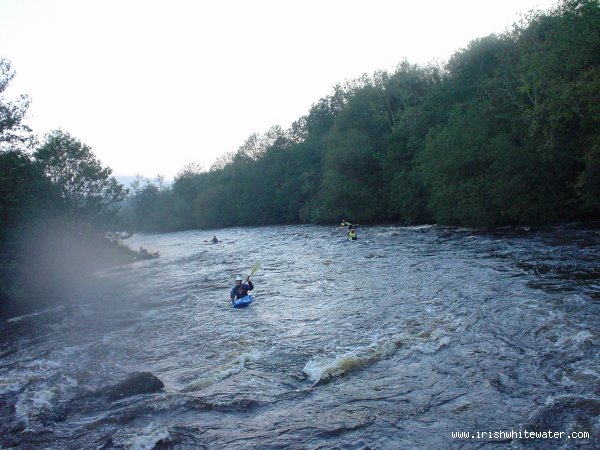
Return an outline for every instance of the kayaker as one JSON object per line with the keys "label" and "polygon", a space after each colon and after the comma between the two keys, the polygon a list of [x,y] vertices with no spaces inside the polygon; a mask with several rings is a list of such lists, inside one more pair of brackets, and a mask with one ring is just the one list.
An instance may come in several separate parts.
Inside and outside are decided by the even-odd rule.
{"label": "kayaker", "polygon": [[214,235],[211,241],[211,243],[213,243],[214,244],[219,242],[219,241],[216,237],[216,235]]}
{"label": "kayaker", "polygon": [[349,228],[348,235],[348,239],[351,240],[356,240],[357,238],[357,233],[353,225],[350,225]]}
{"label": "kayaker", "polygon": [[249,277],[246,279],[246,283],[242,283],[243,277],[239,275],[235,277],[236,284],[231,291],[230,298],[233,302],[234,299],[239,299],[248,295],[248,291],[252,291],[254,287]]}

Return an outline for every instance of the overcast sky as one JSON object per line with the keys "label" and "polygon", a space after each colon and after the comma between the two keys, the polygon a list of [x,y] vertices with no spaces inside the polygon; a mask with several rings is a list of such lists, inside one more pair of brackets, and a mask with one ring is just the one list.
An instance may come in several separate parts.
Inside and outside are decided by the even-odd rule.
{"label": "overcast sky", "polygon": [[334,85],[379,70],[391,71],[404,59],[421,66],[431,61],[443,61],[475,38],[502,32],[530,9],[547,9],[557,3],[551,0],[221,0],[0,0],[0,56],[10,60],[17,74],[6,93],[7,100],[26,93],[32,100],[27,123],[41,136],[58,127],[90,146],[98,159],[116,175],[166,176],[170,180],[186,163],[200,162],[207,170],[219,155],[237,150],[252,133],[264,134],[273,124],[288,128],[293,121],[308,113],[310,106],[331,92]]}

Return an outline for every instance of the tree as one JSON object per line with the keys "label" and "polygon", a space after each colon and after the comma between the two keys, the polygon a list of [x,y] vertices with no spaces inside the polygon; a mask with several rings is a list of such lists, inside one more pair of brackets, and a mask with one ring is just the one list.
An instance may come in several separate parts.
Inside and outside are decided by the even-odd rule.
{"label": "tree", "polygon": [[0,240],[7,233],[7,229],[13,227],[18,223],[34,217],[36,213],[44,205],[48,205],[52,192],[42,172],[35,167],[31,158],[24,150],[33,139],[30,134],[31,130],[22,123],[29,105],[29,100],[26,95],[21,95],[17,103],[8,103],[2,95],[16,74],[11,68],[10,62],[0,57]]}
{"label": "tree", "polygon": [[283,137],[284,133],[280,126],[273,126],[263,135],[256,133],[251,134],[246,140],[244,144],[238,149],[237,153],[246,156],[255,161],[261,158],[265,153],[268,148],[274,144],[274,142]]}
{"label": "tree", "polygon": [[103,167],[93,154],[90,147],[60,130],[55,130],[46,136],[44,144],[34,152],[35,159],[45,174],[58,191],[63,203],[64,211],[68,217],[80,223],[85,223],[90,226],[107,225],[117,212],[119,204],[127,195],[127,190],[111,176],[112,170],[107,167]]}
{"label": "tree", "polygon": [[516,223],[543,223],[556,219],[561,206],[565,201],[565,194],[561,186],[547,175],[552,172],[552,167],[545,163],[536,149],[535,141],[524,137],[517,139],[512,138],[510,124],[503,123],[496,115],[496,111],[490,102],[481,102],[474,99],[471,103],[458,105],[452,110],[447,124],[429,132],[426,148],[419,158],[418,173],[428,188],[430,210],[438,223],[474,226],[501,225]]}
{"label": "tree", "polygon": [[178,225],[177,229],[188,229],[193,228],[194,223],[193,218],[193,201],[200,191],[202,185],[202,181],[206,175],[201,164],[197,163],[190,163],[183,167],[176,176],[172,185],[173,208],[175,217],[173,218]]}
{"label": "tree", "polygon": [[196,198],[194,202],[193,209],[195,223],[201,228],[211,228],[233,226],[239,223],[237,215],[240,203],[237,199],[238,194],[232,184],[225,182],[225,180],[214,179]]}
{"label": "tree", "polygon": [[4,58],[0,58],[0,151],[4,151],[28,148],[32,145],[35,139],[31,133],[31,129],[23,123],[28,108],[30,104],[30,99],[25,95],[21,95],[16,103],[7,102],[2,95],[15,75],[15,73],[11,68],[10,62]]}
{"label": "tree", "polygon": [[217,158],[216,160],[212,165],[210,169],[211,172],[216,171],[223,170],[227,165],[231,164],[233,160],[236,153],[232,151],[224,154]]}
{"label": "tree", "polygon": [[49,211],[56,200],[55,190],[41,171],[28,154],[15,150],[0,152],[0,242],[7,229],[18,228],[23,224],[43,215],[44,211]]}
{"label": "tree", "polygon": [[600,3],[596,0],[565,0],[548,14],[532,14],[527,23],[515,28],[514,33],[517,41],[519,56],[518,64],[520,85],[518,91],[529,125],[529,133],[540,141],[539,149],[545,162],[553,168],[552,178],[574,197],[578,197],[579,204],[570,201],[561,215],[567,214],[575,208],[585,214],[598,213],[600,206],[600,184],[597,180],[600,176],[600,74]]}
{"label": "tree", "polygon": [[133,195],[129,200],[129,204],[132,211],[132,219],[130,224],[135,230],[146,231],[160,228],[160,213],[159,206],[160,188],[158,183],[153,183],[151,180],[138,177],[131,187]]}
{"label": "tree", "polygon": [[384,216],[387,203],[386,194],[381,188],[382,183],[380,167],[375,154],[375,150],[367,135],[362,133],[358,128],[340,133],[334,133],[327,141],[327,149],[323,152],[322,175],[320,197],[320,205],[326,213],[321,217],[325,222],[337,221],[341,218],[348,217],[355,221],[372,221]]}

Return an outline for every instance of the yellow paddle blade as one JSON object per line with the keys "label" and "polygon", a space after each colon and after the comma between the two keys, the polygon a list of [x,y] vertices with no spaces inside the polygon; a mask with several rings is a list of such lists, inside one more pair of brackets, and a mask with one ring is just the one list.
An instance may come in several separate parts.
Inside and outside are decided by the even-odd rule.
{"label": "yellow paddle blade", "polygon": [[260,262],[256,262],[253,266],[251,270],[250,275],[249,274],[248,278],[254,274],[257,271],[261,268],[261,266]]}

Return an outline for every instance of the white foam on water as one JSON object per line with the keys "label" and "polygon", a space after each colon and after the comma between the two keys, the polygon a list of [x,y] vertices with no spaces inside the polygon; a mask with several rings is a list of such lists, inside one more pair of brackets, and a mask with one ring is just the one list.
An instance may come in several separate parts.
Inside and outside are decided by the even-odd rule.
{"label": "white foam on water", "polygon": [[26,390],[19,398],[15,405],[15,411],[17,419],[27,425],[30,425],[30,419],[38,414],[44,409],[49,410],[51,407],[51,401],[55,395],[53,391],[45,385],[39,389],[34,391],[30,390]]}
{"label": "white foam on water", "polygon": [[434,328],[430,328],[419,333],[415,336],[404,333],[384,336],[372,336],[372,342],[367,346],[346,350],[332,356],[326,355],[317,355],[310,359],[303,368],[303,372],[311,382],[315,383],[345,374],[349,372],[371,364],[394,353],[401,342],[419,352],[426,354],[433,354],[441,349],[450,345],[451,338],[445,328],[456,329],[462,324],[458,319],[446,318],[443,324],[437,324]]}
{"label": "white foam on water", "polygon": [[20,316],[16,316],[5,320],[6,323],[15,323],[20,321],[26,319],[42,315],[59,310],[63,308],[62,306],[60,306],[53,308],[33,313]]}
{"label": "white foam on water", "polygon": [[451,341],[449,336],[444,336],[439,339],[430,340],[419,344],[415,346],[415,349],[420,352],[426,354],[434,354],[442,348],[449,345]]}
{"label": "white foam on water", "polygon": [[22,380],[12,379],[14,380],[0,380],[0,395],[3,395],[9,392],[12,392],[17,391],[23,387],[24,383]]}
{"label": "white foam on water", "polygon": [[112,441],[116,444],[128,450],[150,450],[154,448],[158,442],[159,442],[170,437],[167,427],[161,426],[157,426],[152,423],[141,429],[137,430],[119,430],[112,437]]}
{"label": "white foam on water", "polygon": [[84,346],[69,346],[51,353],[46,359],[35,359],[22,364],[21,370],[10,373],[10,378],[5,379],[0,382],[0,395],[9,392],[21,391],[15,404],[15,413],[17,420],[29,426],[32,420],[41,413],[52,410],[55,403],[63,397],[66,392],[78,385],[78,381],[73,377],[65,373],[65,361],[78,354]]}
{"label": "white foam on water", "polygon": [[580,331],[573,335],[563,335],[556,341],[555,346],[562,347],[571,347],[580,345],[589,339],[593,339],[594,336],[588,331],[586,330],[584,331]]}
{"label": "white foam on water", "polygon": [[246,363],[254,361],[260,356],[260,352],[251,352],[249,353],[244,353],[239,356],[236,361],[232,362],[229,366],[229,364],[222,368],[217,374],[218,381],[224,379],[242,372],[245,367]]}
{"label": "white foam on water", "polygon": [[392,337],[391,339],[381,340],[377,338],[370,345],[345,351],[340,354],[332,356],[318,355],[310,359],[303,368],[303,373],[307,375],[308,379],[314,383],[345,374],[353,370],[361,368],[371,364],[378,360],[391,355],[397,349],[398,338]]}
{"label": "white foam on water", "polygon": [[255,361],[262,357],[262,352],[255,350],[250,352],[246,352],[239,355],[233,360],[219,367],[208,376],[202,377],[190,383],[182,392],[186,392],[198,390],[206,388],[229,377],[239,374],[243,371],[247,363]]}
{"label": "white foam on water", "polygon": [[360,367],[363,363],[361,359],[351,354],[346,354],[330,358],[323,356],[316,356],[309,360],[303,369],[303,372],[308,376],[309,380],[315,383],[319,381],[328,379],[342,374],[353,368]]}

